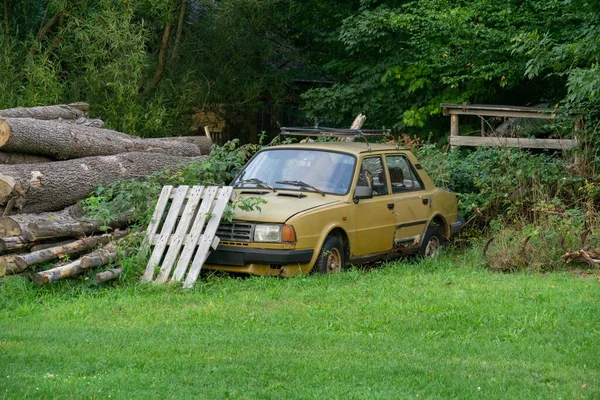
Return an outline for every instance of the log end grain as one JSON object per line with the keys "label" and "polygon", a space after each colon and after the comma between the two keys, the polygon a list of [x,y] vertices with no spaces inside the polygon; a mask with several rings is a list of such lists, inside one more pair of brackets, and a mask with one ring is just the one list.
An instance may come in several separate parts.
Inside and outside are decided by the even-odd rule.
{"label": "log end grain", "polygon": [[26,270],[29,266],[29,264],[25,258],[23,257],[25,256],[15,256],[13,260],[14,265],[15,263],[16,268],[19,272],[22,271]]}
{"label": "log end grain", "polygon": [[12,192],[17,182],[13,177],[5,175],[0,173],[0,204],[4,204],[9,196]]}
{"label": "log end grain", "polygon": [[9,124],[3,119],[0,119],[0,147],[1,147],[7,142],[10,137],[11,132],[11,128]]}
{"label": "log end grain", "polygon": [[13,219],[9,217],[0,217],[0,237],[20,236],[22,234],[20,224]]}
{"label": "log end grain", "polygon": [[33,281],[35,284],[42,285],[47,284],[49,281],[49,276],[41,273],[37,273],[33,275]]}

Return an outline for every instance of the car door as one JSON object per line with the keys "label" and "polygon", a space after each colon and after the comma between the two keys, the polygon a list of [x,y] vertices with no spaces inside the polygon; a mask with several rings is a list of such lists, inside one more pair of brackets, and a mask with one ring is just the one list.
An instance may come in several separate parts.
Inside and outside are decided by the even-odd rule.
{"label": "car door", "polygon": [[373,198],[355,200],[354,209],[354,230],[351,235],[352,243],[351,248],[352,256],[360,256],[385,252],[391,250],[394,245],[394,233],[396,229],[396,219],[393,209],[393,200],[390,194],[382,156],[371,156],[362,159],[359,172],[355,186],[370,186],[373,191]]}
{"label": "car door", "polygon": [[423,183],[418,176],[408,158],[401,154],[386,156],[386,163],[389,173],[393,200],[396,225],[394,237],[396,245],[417,240],[425,230],[431,211],[431,193],[425,190]]}

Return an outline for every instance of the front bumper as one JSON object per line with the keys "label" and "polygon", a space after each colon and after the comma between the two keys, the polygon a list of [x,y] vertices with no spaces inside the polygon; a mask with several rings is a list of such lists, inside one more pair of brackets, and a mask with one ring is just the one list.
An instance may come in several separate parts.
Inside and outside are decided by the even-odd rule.
{"label": "front bumper", "polygon": [[215,251],[211,252],[205,264],[210,264],[216,266],[243,267],[249,264],[278,265],[289,265],[308,264],[311,260],[315,251],[311,249],[301,250],[290,250],[262,249],[243,247],[223,246],[219,246]]}

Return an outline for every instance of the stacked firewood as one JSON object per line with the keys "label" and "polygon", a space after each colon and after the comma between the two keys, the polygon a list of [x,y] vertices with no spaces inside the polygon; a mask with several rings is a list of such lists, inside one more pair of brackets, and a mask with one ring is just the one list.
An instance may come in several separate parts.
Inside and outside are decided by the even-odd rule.
{"label": "stacked firewood", "polygon": [[[107,185],[117,181],[148,176],[167,167],[175,167],[198,158],[210,151],[211,141],[206,137],[177,137],[144,139],[105,128],[102,120],[87,118],[87,103],[0,110],[0,276],[26,272],[31,266],[48,263],[54,260],[69,260],[93,250],[91,254],[52,269],[34,274],[33,281],[42,284],[78,274],[87,269],[110,263],[115,257],[115,240],[125,235],[120,229],[127,228],[127,216],[111,225],[108,234],[103,223],[85,217],[76,203],[88,196],[100,185]],[[96,279],[118,276],[120,270],[113,270]]]}

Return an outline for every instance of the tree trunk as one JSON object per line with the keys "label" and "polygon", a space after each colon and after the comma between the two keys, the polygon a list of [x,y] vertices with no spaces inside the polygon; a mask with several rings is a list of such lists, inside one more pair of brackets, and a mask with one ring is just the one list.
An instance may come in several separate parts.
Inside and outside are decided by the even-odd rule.
{"label": "tree trunk", "polygon": [[85,118],[85,112],[88,106],[87,103],[73,103],[68,105],[55,105],[34,107],[26,108],[22,107],[0,110],[0,117],[5,118],[29,118],[42,120],[69,119]]}
{"label": "tree trunk", "polygon": [[35,155],[31,154],[15,153],[9,153],[0,151],[0,164],[33,164],[38,163],[49,162],[53,160],[48,157]]}
{"label": "tree trunk", "polygon": [[90,126],[65,124],[28,118],[6,118],[0,120],[0,146],[3,151],[25,153],[49,156],[58,160],[63,160],[94,156],[111,155],[129,152],[156,152],[181,156],[197,156],[201,154],[200,149],[194,144],[155,139],[143,139],[110,130],[95,128]]}
{"label": "tree trunk", "polygon": [[187,0],[180,0],[180,11],[176,33],[175,41],[172,52],[171,56],[171,60],[176,60],[178,56],[179,46],[181,42],[182,37],[185,18],[187,7]]}
{"label": "tree trunk", "polygon": [[160,48],[159,50],[157,66],[153,77],[149,84],[149,90],[154,89],[159,83],[162,78],[165,69],[167,48],[169,40],[172,23],[170,20],[166,25],[163,33]]}
{"label": "tree trunk", "polygon": [[40,164],[10,165],[0,165],[0,205],[6,204],[14,199],[14,208],[22,213],[34,213],[60,210],[85,198],[100,185],[107,185],[117,181],[145,177],[168,166],[174,168],[183,163],[203,158],[177,157],[159,153],[126,153],[112,156],[98,157],[89,157],[80,159]]}
{"label": "tree trunk", "polygon": [[66,255],[77,255],[97,245],[108,243],[112,238],[124,236],[127,232],[123,231],[118,231],[113,234],[109,234],[81,239],[66,245],[53,247],[41,250],[20,256],[15,257],[14,262],[22,271],[33,265],[39,264],[57,259],[62,258]]}
{"label": "tree trunk", "polygon": [[171,141],[176,141],[194,144],[199,148],[202,155],[206,155],[210,154],[211,148],[213,144],[212,140],[206,136],[178,136],[176,137],[169,137],[159,138],[160,140]]}
{"label": "tree trunk", "polygon": [[95,278],[96,284],[102,283],[117,278],[122,274],[123,270],[123,268],[115,268],[117,269],[112,269],[96,274]]}
{"label": "tree trunk", "polygon": [[6,36],[7,40],[9,37],[10,32],[9,28],[9,24],[8,7],[8,0],[4,0],[4,21]]}

